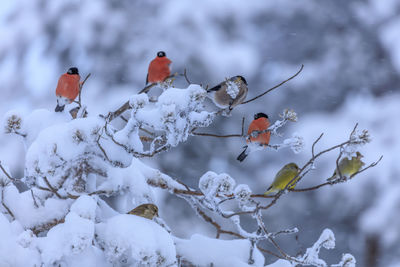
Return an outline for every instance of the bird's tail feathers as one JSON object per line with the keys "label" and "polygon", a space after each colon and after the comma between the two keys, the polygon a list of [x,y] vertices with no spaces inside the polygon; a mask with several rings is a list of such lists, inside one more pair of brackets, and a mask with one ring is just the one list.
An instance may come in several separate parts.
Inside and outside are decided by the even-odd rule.
{"label": "bird's tail feathers", "polygon": [[208,89],[207,88],[207,92],[218,91],[221,87],[221,85],[218,85],[212,88]]}
{"label": "bird's tail feathers", "polygon": [[242,152],[237,158],[238,161],[242,162],[248,155],[247,150],[247,146],[245,146],[244,150]]}
{"label": "bird's tail feathers", "polygon": [[272,190],[272,185],[271,185],[264,194],[264,195],[268,195],[274,192],[273,188]]}
{"label": "bird's tail feathers", "polygon": [[55,112],[62,112],[64,110],[65,106],[65,105],[60,106],[58,103],[55,109]]}

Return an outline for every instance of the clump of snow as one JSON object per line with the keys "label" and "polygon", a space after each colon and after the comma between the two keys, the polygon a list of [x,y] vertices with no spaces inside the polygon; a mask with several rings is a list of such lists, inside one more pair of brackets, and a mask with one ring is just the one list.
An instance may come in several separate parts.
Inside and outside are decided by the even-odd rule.
{"label": "clump of snow", "polygon": [[149,99],[147,94],[143,93],[141,94],[136,94],[131,96],[129,100],[129,104],[132,109],[133,112],[135,112],[139,109],[142,108],[149,103]]}
{"label": "clump of snow", "polygon": [[233,81],[226,81],[227,88],[226,91],[229,96],[233,99],[235,99],[238,94],[240,90],[237,84]]}
{"label": "clump of snow", "polygon": [[[24,235],[23,233],[17,232],[15,230],[4,215],[0,212],[0,266],[40,266],[40,255],[38,251],[33,247],[31,247],[22,241],[20,240],[24,237],[19,237],[20,234]],[[18,257],[14,256],[18,254]]]}
{"label": "clump of snow", "polygon": [[249,264],[251,244],[249,240],[223,240],[206,237],[195,233],[189,240],[175,238],[175,242],[178,255],[197,266],[209,266],[211,265],[221,267],[229,267],[233,266],[237,267],[258,266],[264,266],[264,258],[260,251],[256,248],[254,248],[252,258],[254,262],[253,264]]}
{"label": "clump of snow", "polygon": [[237,185],[233,193],[235,198],[236,199],[238,200],[240,204],[247,204],[250,199],[252,192],[248,185],[246,184],[241,184]]}
{"label": "clump of snow", "polygon": [[297,259],[307,264],[324,267],[327,266],[326,262],[323,260],[319,258],[319,253],[322,246],[326,249],[333,249],[335,246],[335,238],[333,232],[329,229],[324,229],[319,238],[312,247],[307,249],[306,253],[302,256]]}
{"label": "clump of snow", "polygon": [[370,142],[371,141],[371,137],[368,131],[367,130],[363,130],[361,131],[355,131],[350,137],[350,141],[348,145],[344,146],[343,152],[343,156],[350,158],[358,151],[359,151],[360,147]]}
{"label": "clump of snow", "polygon": [[92,197],[86,195],[82,195],[71,205],[70,212],[74,212],[75,213],[79,216],[86,219],[93,221],[95,220],[95,218],[97,203]]}
{"label": "clump of snow", "polygon": [[216,190],[214,188],[213,190],[214,184],[214,179],[218,176],[215,172],[209,171],[208,171],[200,177],[199,182],[199,188],[202,192],[204,195],[208,195],[211,192]]}
{"label": "clump of snow", "polygon": [[356,265],[356,260],[353,255],[346,253],[347,254],[343,254],[341,261],[337,264],[334,264],[330,266],[332,267],[355,267]]}
{"label": "clump of snow", "polygon": [[236,182],[233,178],[228,175],[229,174],[223,173],[218,175],[211,171],[207,171],[199,180],[199,187],[206,197],[207,198],[211,198],[216,195],[219,194],[227,195],[232,193]]}
{"label": "clump of snow", "polygon": [[175,264],[176,260],[176,253],[174,243],[170,235],[164,229],[154,222],[145,218],[139,216],[123,214],[112,217],[107,221],[96,226],[97,241],[104,250],[108,261],[114,265],[145,266],[171,266]]}
{"label": "clump of snow", "polygon": [[232,194],[236,183],[234,179],[229,175],[225,173],[221,173],[223,174],[219,174],[214,181],[218,188],[217,189],[217,193],[226,194],[224,195]]}
{"label": "clump of snow", "polygon": [[93,249],[94,230],[95,230],[93,221],[83,218],[74,212],[71,211],[65,218],[65,222],[57,225],[51,228],[45,237],[37,239],[38,246],[41,252],[42,261],[46,265],[58,264],[63,261],[66,261],[72,255],[79,255]]}
{"label": "clump of snow", "polygon": [[304,147],[305,147],[304,138],[298,135],[298,133],[293,133],[292,137],[284,140],[283,144],[286,146],[289,146],[294,153],[297,154],[303,151]]}
{"label": "clump of snow", "polygon": [[10,110],[12,111],[8,111],[4,116],[3,121],[4,129],[5,133],[20,133],[22,126],[22,119],[23,115],[17,110]]}

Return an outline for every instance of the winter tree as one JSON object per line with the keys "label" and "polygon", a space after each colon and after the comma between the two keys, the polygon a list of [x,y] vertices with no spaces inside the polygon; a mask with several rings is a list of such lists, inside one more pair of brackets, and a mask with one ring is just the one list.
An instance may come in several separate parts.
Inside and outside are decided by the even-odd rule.
{"label": "winter tree", "polygon": [[[0,217],[0,265],[19,266],[264,266],[266,257],[276,262],[267,266],[327,266],[326,261],[319,256],[320,249],[335,249],[335,235],[330,229],[325,229],[317,240],[304,253],[292,254],[279,244],[277,238],[297,234],[302,227],[284,228],[273,232],[269,230],[270,221],[266,219],[270,207],[279,205],[282,198],[290,199],[293,195],[343,183],[362,175],[364,171],[376,165],[380,159],[365,166],[352,175],[346,176],[339,173],[334,177],[326,177],[324,182],[308,187],[301,186],[302,180],[313,176],[313,171],[320,168],[319,160],[322,155],[333,153],[336,159],[328,166],[332,171],[339,168],[340,160],[350,158],[363,146],[372,141],[367,130],[359,130],[357,124],[349,131],[347,139],[330,147],[319,147],[319,143],[324,137],[323,130],[306,148],[302,136],[283,130],[287,123],[295,124],[298,120],[296,112],[289,108],[283,108],[279,118],[267,130],[273,136],[283,136],[282,142],[276,143],[272,142],[265,148],[258,147],[251,156],[270,150],[278,152],[289,149],[296,153],[307,150],[310,158],[301,164],[298,174],[282,190],[272,195],[263,195],[269,184],[265,183],[265,188],[253,188],[247,184],[238,184],[229,173],[217,173],[204,169],[202,177],[193,177],[198,186],[188,186],[180,178],[151,167],[143,159],[150,160],[162,153],[166,154],[195,136],[206,138],[240,138],[244,146],[250,135],[262,134],[256,131],[246,135],[247,122],[243,119],[240,133],[213,134],[214,120],[219,117],[230,119],[231,109],[220,109],[210,104],[206,87],[198,84],[192,84],[185,70],[184,74],[175,74],[164,83],[151,89],[159,92],[151,96],[145,93],[133,94],[127,99],[121,99],[119,107],[104,114],[95,114],[81,100],[81,96],[62,113],[44,109],[33,110],[30,114],[23,114],[13,109],[4,116],[4,131],[23,141],[26,151],[23,177],[15,177],[5,165],[1,164],[0,181],[1,212]],[[164,222],[162,209],[151,219],[126,213],[142,204],[156,204],[157,194],[156,188],[163,190],[189,204],[200,220],[210,224],[215,228],[215,236],[206,236],[193,231],[190,239],[178,238],[174,224]],[[299,71],[286,80],[256,96],[247,98],[241,105],[245,105],[262,97],[299,75],[303,67]],[[347,253],[332,266],[341,267],[355,266],[356,258]],[[187,83],[187,88],[174,88],[174,79],[184,79]],[[272,245],[273,250],[267,249],[266,244]],[[242,220],[251,221],[244,226]],[[86,93],[82,84],[81,93]],[[243,114],[247,119],[250,114]]]}

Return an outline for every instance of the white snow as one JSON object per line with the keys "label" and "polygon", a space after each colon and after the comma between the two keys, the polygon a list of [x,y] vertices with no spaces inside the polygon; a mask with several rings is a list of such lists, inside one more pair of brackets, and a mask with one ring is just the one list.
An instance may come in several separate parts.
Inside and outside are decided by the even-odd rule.
{"label": "white snow", "polygon": [[113,264],[120,265],[125,264],[129,265],[166,266],[172,266],[176,261],[176,253],[174,243],[168,232],[154,222],[145,218],[133,215],[119,215],[111,218],[105,222],[96,225],[97,241],[105,251],[107,260]]}
{"label": "white snow", "polygon": [[187,240],[183,239],[175,238],[177,253],[183,258],[199,266],[209,266],[212,264],[219,267],[229,267],[233,266],[237,267],[254,266],[264,266],[264,258],[257,248],[254,249],[253,256],[254,263],[251,266],[248,262],[250,257],[250,242],[247,240],[228,240],[214,239],[202,235],[196,234],[191,236],[191,238]]}

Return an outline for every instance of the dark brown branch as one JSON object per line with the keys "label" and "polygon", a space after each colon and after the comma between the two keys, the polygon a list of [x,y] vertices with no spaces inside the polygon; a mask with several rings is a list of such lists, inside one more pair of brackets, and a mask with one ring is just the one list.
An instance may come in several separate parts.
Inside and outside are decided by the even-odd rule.
{"label": "dark brown branch", "polygon": [[151,84],[150,84],[146,86],[140,91],[137,93],[139,94],[143,93],[147,93],[151,88],[157,85],[157,83],[153,83]]}
{"label": "dark brown branch", "polygon": [[312,187],[299,189],[289,189],[289,191],[296,192],[302,192],[315,190],[320,188],[324,186],[337,184],[338,183],[344,182],[351,179],[360,173],[372,167],[374,167],[382,160],[383,156],[381,156],[378,160],[372,163],[366,167],[360,170],[353,174],[347,179],[340,179],[332,181],[329,181]]}
{"label": "dark brown branch", "polygon": [[224,135],[220,135],[208,133],[199,133],[193,132],[191,133],[192,135],[205,136],[221,138],[225,138],[238,137],[243,137],[242,134],[236,134]]}
{"label": "dark brown branch", "polygon": [[119,108],[115,111],[114,112],[110,112],[106,119],[107,119],[108,122],[110,122],[114,119],[119,116],[127,110],[131,108],[129,104],[129,101],[126,102]]}
{"label": "dark brown branch", "polygon": [[36,199],[33,193],[33,191],[31,188],[30,192],[31,190],[31,194],[33,201],[34,205],[37,209],[39,207],[36,201]]}
{"label": "dark brown branch", "polygon": [[192,84],[187,75],[187,71],[185,67],[184,72],[184,73],[179,75],[183,76],[184,76],[184,77],[186,81],[189,85]]}
{"label": "dark brown branch", "polygon": [[2,187],[1,199],[1,203],[4,208],[5,208],[8,213],[13,219],[14,220],[15,220],[15,216],[14,215],[7,205],[4,202],[4,187]]}
{"label": "dark brown branch", "polygon": [[315,145],[319,142],[322,137],[323,137],[324,133],[321,133],[319,137],[313,142],[312,147],[312,156],[314,159],[315,155]]}
{"label": "dark brown branch", "polygon": [[54,193],[57,197],[61,199],[65,199],[65,197],[62,197],[54,187],[53,187],[45,176],[42,177],[48,187],[52,193]]}
{"label": "dark brown branch", "polygon": [[32,228],[31,229],[33,233],[37,236],[40,233],[44,231],[50,230],[53,227],[57,225],[65,222],[65,219],[63,218],[59,219],[54,219],[53,221],[40,225],[36,226]]}
{"label": "dark brown branch", "polygon": [[294,78],[303,70],[304,66],[302,63],[301,67],[298,72],[289,78],[283,81],[277,85],[271,88],[259,95],[249,100],[243,102],[240,104],[246,104],[251,102],[263,96],[273,90],[281,86],[287,82],[293,79]]}
{"label": "dark brown branch", "polygon": [[6,209],[8,214],[14,219],[12,220],[15,220],[15,216],[14,215],[5,203],[2,201],[2,206]]}
{"label": "dark brown branch", "polygon": [[221,135],[209,133],[198,133],[193,131],[197,129],[198,128],[194,128],[192,132],[191,133],[192,135],[205,136],[220,138],[226,138],[239,137],[243,137],[244,135],[244,123],[245,119],[243,116],[242,120],[241,129],[241,134],[237,134]]}
{"label": "dark brown branch", "polygon": [[[150,89],[156,85],[158,84],[156,83],[152,83],[152,84],[145,86],[141,91],[140,90],[138,94],[144,93],[148,93]],[[164,82],[168,80],[169,79],[176,77],[178,74],[179,73],[175,73],[171,75],[166,78],[165,78]]]}
{"label": "dark brown branch", "polygon": [[0,168],[9,180],[14,181],[12,182],[17,182],[17,179],[13,178],[5,169],[2,165],[0,160]]}

